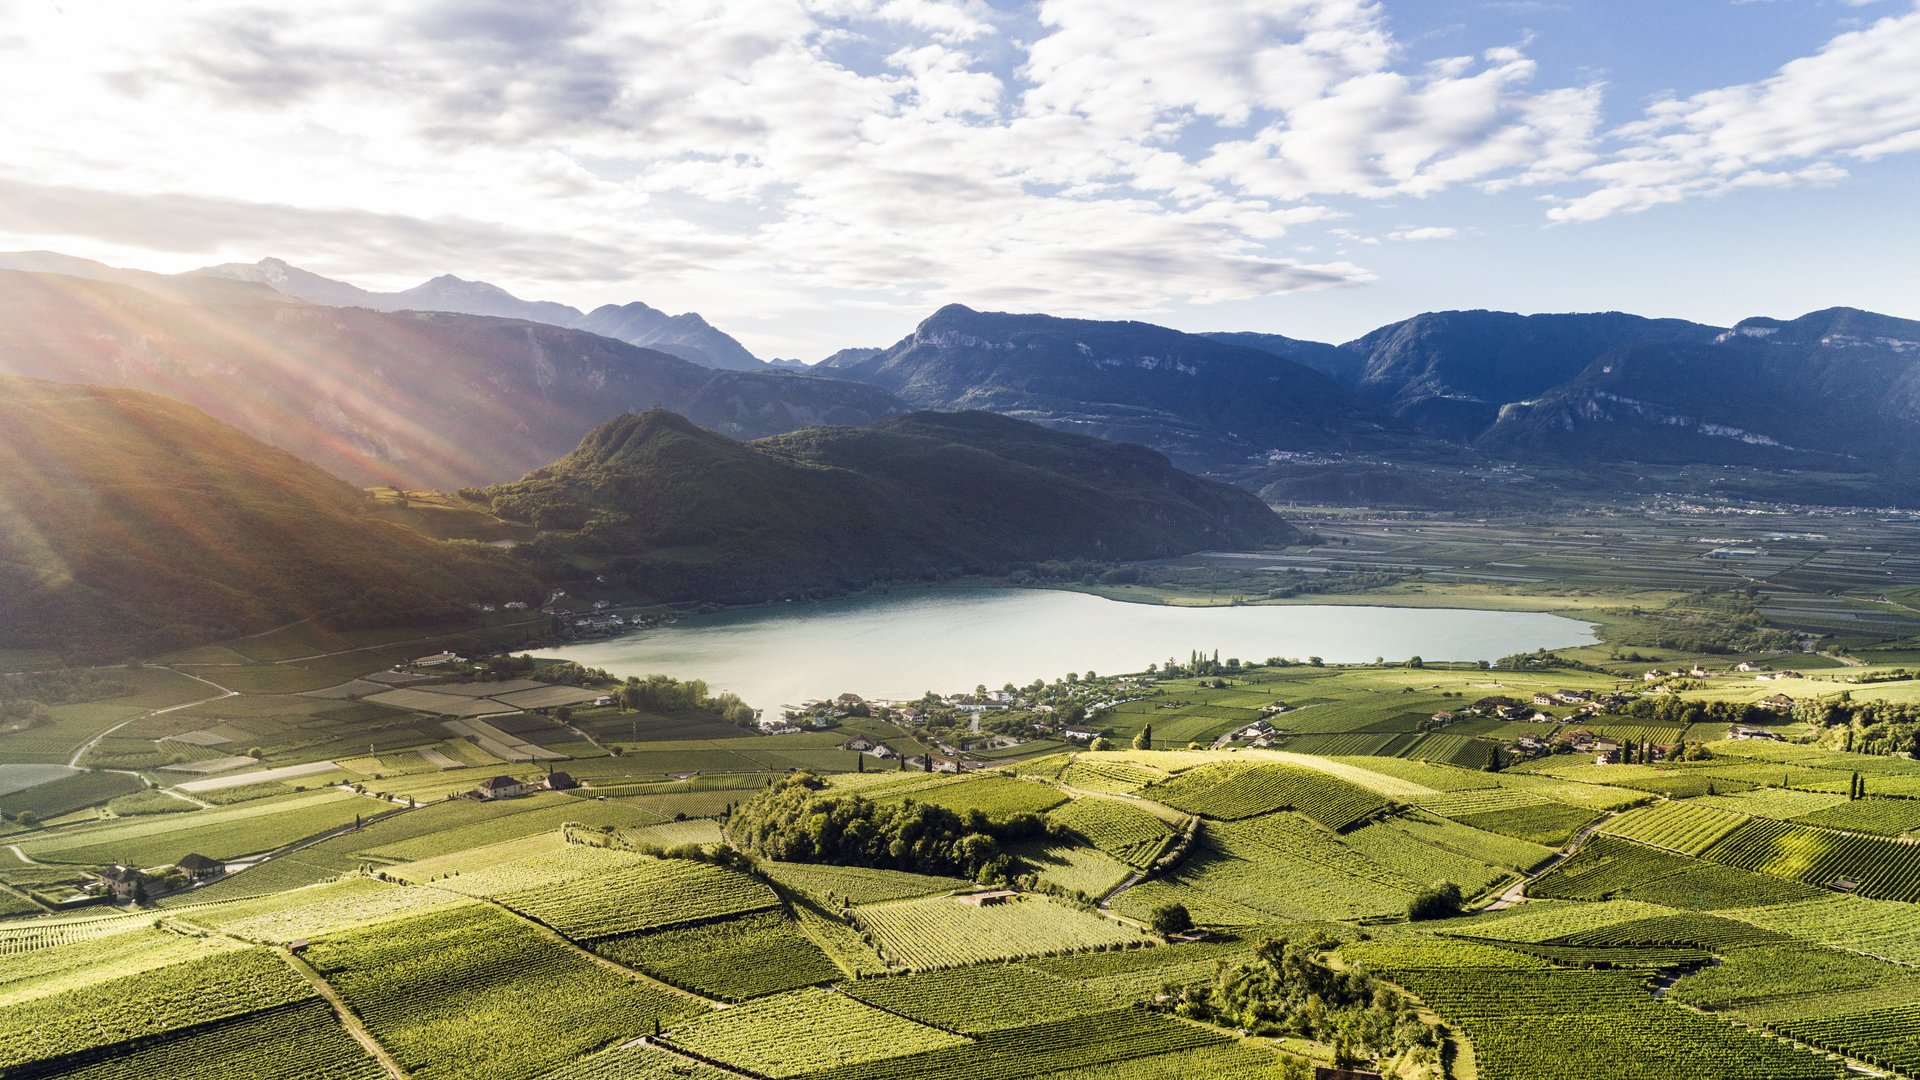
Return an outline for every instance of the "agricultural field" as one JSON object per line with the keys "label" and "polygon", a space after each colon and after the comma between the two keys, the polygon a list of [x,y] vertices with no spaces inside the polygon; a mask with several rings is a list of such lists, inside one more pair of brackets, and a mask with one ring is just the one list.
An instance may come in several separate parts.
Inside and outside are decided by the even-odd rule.
{"label": "agricultural field", "polygon": [[697,1000],[601,964],[520,919],[483,903],[469,905],[315,940],[303,959],[349,1004],[383,1046],[415,1077],[532,1077],[661,1023],[706,1008]]}
{"label": "agricultural field", "polygon": [[667,983],[701,995],[727,1001],[737,1001],[840,980],[842,972],[783,912],[757,911],[725,919],[647,933],[600,938],[589,943],[594,952]]}
{"label": "agricultural field", "polygon": [[1141,869],[1151,866],[1165,851],[1177,834],[1170,825],[1159,817],[1126,801],[1088,796],[1076,799],[1052,811],[1048,816],[1050,821],[1085,839],[1088,843],[1127,865]]}
{"label": "agricultural field", "polygon": [[1142,947],[1155,941],[1135,928],[1042,896],[1025,896],[1011,902],[990,906],[973,906],[951,897],[898,901],[855,908],[852,914],[856,926],[872,937],[883,957],[902,968],[921,971],[1018,958],[1106,948]]}
{"label": "agricultural field", "polygon": [[873,1008],[850,996],[823,989],[809,989],[690,1019],[671,1027],[661,1039],[668,1046],[708,1060],[720,1061],[775,1080],[961,1045],[965,1038]]}
{"label": "agricultural field", "polygon": [[[1245,1019],[1173,1015],[1166,990],[1212,986],[1281,937],[1417,994],[1448,1031],[1450,1076],[1500,1080],[1839,1078],[1848,1064],[1920,1076],[1920,844],[1920,765],[1630,716],[1576,721],[1603,738],[1708,742],[1706,761],[1597,766],[1591,753],[1523,760],[1510,742],[1574,723],[1557,704],[1550,723],[1482,716],[1434,721],[1480,697],[1576,689],[1638,692],[1638,670],[1304,665],[1242,670],[1225,678],[1167,678],[1092,720],[1119,745],[1151,723],[1155,751],[1045,746],[978,774],[853,771],[846,734],[890,735],[878,717],[834,731],[762,737],[699,713],[662,715],[586,705],[595,691],[530,682],[369,682],[364,644],[407,651],[403,636],[356,638],[302,626],[181,658],[238,695],[155,714],[219,692],[169,671],[137,674],[134,694],[58,706],[54,722],[0,748],[0,763],[58,763],[117,722],[86,760],[138,770],[0,774],[0,808],[38,818],[0,829],[0,1075],[378,1078],[390,1074],[326,995],[408,1076],[557,1080],[668,1077],[1269,1080],[1287,1065],[1331,1063],[1331,1043],[1252,1032]],[[732,811],[798,769],[825,772],[824,792],[942,807],[989,834],[992,870],[916,837],[861,866],[768,861],[728,829]],[[107,861],[162,868],[190,850],[225,860],[339,831],[129,912],[84,897],[89,873]],[[1813,677],[1760,683],[1715,676],[1696,689],[1707,700],[1911,693],[1905,682],[1840,684],[1859,669],[1792,653],[1772,658]],[[562,753],[584,788],[486,803],[459,797],[486,778],[545,770],[489,755],[486,742]],[[441,716],[574,703],[573,732],[535,714],[492,717],[473,739],[441,726]],[[1413,899],[1442,881],[1461,888],[1462,914],[1411,921]],[[1197,941],[1144,929],[1177,903],[1198,927]],[[1484,558],[1564,568],[1580,560],[1542,547]],[[1230,736],[1262,716],[1282,732],[1262,748]],[[1716,569],[1673,565],[1674,597]],[[1437,603],[1464,586],[1430,578],[1419,586]],[[1565,594],[1566,611],[1603,613],[1597,598]],[[1011,891],[1001,903],[966,903],[982,885]]]}
{"label": "agricultural field", "polygon": [[190,813],[108,820],[20,838],[17,843],[30,856],[38,861],[89,865],[122,862],[143,866],[167,864],[193,851],[218,860],[268,850],[354,824],[357,819],[391,811],[393,807],[348,792],[327,791],[292,795]]}

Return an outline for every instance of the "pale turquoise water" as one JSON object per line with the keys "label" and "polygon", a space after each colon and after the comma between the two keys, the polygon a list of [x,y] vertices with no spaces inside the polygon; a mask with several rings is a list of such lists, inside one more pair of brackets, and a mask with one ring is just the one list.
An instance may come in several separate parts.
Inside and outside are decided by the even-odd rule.
{"label": "pale turquoise water", "polygon": [[1117,602],[1079,593],[1017,589],[945,589],[747,610],[685,619],[673,626],[547,652],[622,676],[658,673],[705,680],[715,690],[731,690],[762,710],[850,691],[871,698],[913,698],[928,690],[950,692],[1060,677],[1068,672],[1128,673],[1175,656],[1183,662],[1194,649],[1240,659],[1319,656],[1332,663],[1420,657],[1429,660],[1490,660],[1523,651],[1591,644],[1596,640],[1588,624],[1542,613],[1337,606],[1178,608]]}

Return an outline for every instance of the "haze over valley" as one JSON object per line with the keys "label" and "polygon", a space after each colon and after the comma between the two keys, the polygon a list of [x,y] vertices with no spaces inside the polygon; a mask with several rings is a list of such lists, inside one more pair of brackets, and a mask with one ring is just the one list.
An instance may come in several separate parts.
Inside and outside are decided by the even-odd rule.
{"label": "haze over valley", "polygon": [[530,5],[0,2],[0,353],[0,1077],[219,1080],[1173,1080],[1914,1080],[1920,1067],[1920,321],[1914,303],[1920,43],[1918,0],[1658,5],[842,0]]}

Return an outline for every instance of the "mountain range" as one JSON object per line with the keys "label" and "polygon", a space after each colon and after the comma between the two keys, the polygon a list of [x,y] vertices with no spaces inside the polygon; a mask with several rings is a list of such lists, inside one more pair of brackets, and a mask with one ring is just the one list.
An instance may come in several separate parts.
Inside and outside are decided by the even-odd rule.
{"label": "mountain range", "polygon": [[722,371],[593,333],[520,319],[431,311],[387,311],[314,305],[260,284],[199,275],[92,275],[0,270],[0,373],[157,391],[181,400],[355,483],[447,488],[496,482],[544,465],[572,449],[587,430],[619,414],[663,405],[726,434],[752,438],[817,424],[862,424],[907,410],[894,396],[872,387],[800,373]]}
{"label": "mountain range", "polygon": [[447,487],[500,481],[564,454],[586,430],[614,416],[662,405],[730,437],[752,439],[817,424],[857,425],[915,409],[992,411],[1069,431],[1148,445],[1190,468],[1233,477],[1258,490],[1271,482],[1274,461],[1383,462],[1364,478],[1305,477],[1291,464],[1288,491],[1408,491],[1407,478],[1382,472],[1398,461],[1569,466],[1603,477],[1597,463],[1716,464],[1870,477],[1901,473],[1914,456],[1916,322],[1841,307],[1789,320],[1750,318],[1730,328],[1616,312],[1525,315],[1495,311],[1424,312],[1338,345],[1255,332],[1186,333],[1150,324],[941,308],[891,347],[844,349],[808,370],[791,361],[760,362],[695,315],[670,316],[639,303],[584,312],[446,275],[400,293],[373,293],[268,259],[173,276],[123,270],[47,252],[0,256],[0,265],[142,290],[47,299],[77,288],[0,279],[0,370],[72,381],[142,386],[174,394],[350,479]]}
{"label": "mountain range", "polygon": [[920,409],[987,409],[1071,430],[1144,443],[1199,468],[1228,472],[1274,453],[1333,452],[1402,460],[1465,455],[1523,463],[1702,463],[1872,473],[1913,462],[1920,422],[1920,323],[1841,307],[1787,321],[1756,317],[1729,328],[1619,313],[1522,315],[1488,310],[1423,313],[1338,346],[1255,333],[1188,334],[1146,324],[979,312],[950,304],[887,350],[849,350],[824,364],[839,375],[880,386]]}
{"label": "mountain range", "polygon": [[934,579],[1052,560],[1127,560],[1183,554],[1211,547],[1265,546],[1297,540],[1299,535],[1256,497],[1237,487],[1184,474],[1158,453],[985,413],[912,413],[859,428],[816,427],[749,443],[736,442],[661,409],[617,418],[587,434],[575,451],[520,480],[462,494],[485,500],[491,514],[535,526],[542,534],[519,549],[544,574],[561,582],[600,579],[662,601],[758,602],[858,588],[877,582]]}
{"label": "mountain range", "polygon": [[492,284],[444,274],[407,290],[385,293],[366,290],[293,267],[279,259],[267,258],[255,263],[230,263],[202,268],[194,274],[261,283],[287,295],[316,304],[337,307],[362,307],[377,311],[437,311],[518,319],[585,331],[667,353],[707,367],[726,370],[757,371],[766,366],[735,339],[711,325],[697,313],[669,315],[642,302],[601,306],[588,313],[557,302],[523,300]]}

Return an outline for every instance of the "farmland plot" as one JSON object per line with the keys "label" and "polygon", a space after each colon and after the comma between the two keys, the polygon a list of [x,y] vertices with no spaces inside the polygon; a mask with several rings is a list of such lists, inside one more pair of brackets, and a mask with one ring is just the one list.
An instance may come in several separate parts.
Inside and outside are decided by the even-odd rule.
{"label": "farmland plot", "polygon": [[1153,940],[1133,928],[1041,896],[1024,895],[1013,902],[978,908],[948,897],[901,901],[855,908],[856,923],[873,936],[883,956],[913,970],[929,970],[1024,957],[1092,949],[1148,945]]}
{"label": "farmland plot", "polygon": [[356,1011],[379,1041],[417,1078],[484,1076],[508,1080],[530,1077],[613,1042],[651,1030],[653,1024],[703,1009],[697,1002],[635,977],[622,977],[495,908],[477,904],[316,940],[306,958]]}
{"label": "farmland plot", "polygon": [[774,1080],[805,1075],[834,1067],[893,1058],[966,1044],[966,1038],[890,1014],[832,990],[809,989],[769,998],[724,1011],[705,1014],[671,1027],[660,1041],[708,1060],[722,1062]]}

